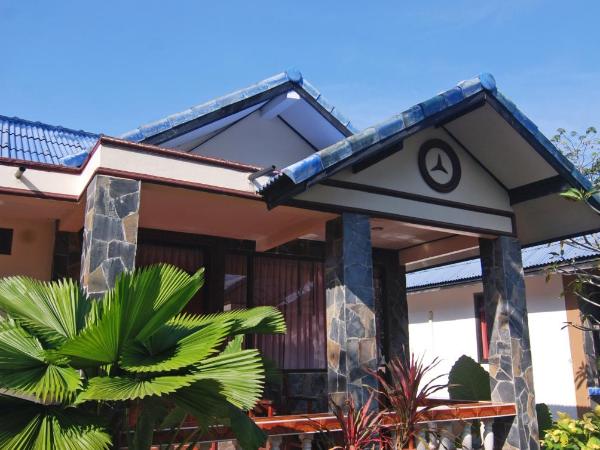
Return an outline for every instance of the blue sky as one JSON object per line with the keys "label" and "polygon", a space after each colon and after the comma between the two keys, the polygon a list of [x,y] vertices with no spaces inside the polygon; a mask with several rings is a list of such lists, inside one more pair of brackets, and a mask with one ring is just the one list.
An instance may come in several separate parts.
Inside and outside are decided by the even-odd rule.
{"label": "blue sky", "polygon": [[242,87],[291,67],[297,68],[361,129],[480,72],[492,72],[501,90],[514,101],[550,136],[557,127],[580,130],[590,125],[600,126],[600,1],[553,2],[532,0],[446,1],[226,1],[59,1],[0,0],[0,114],[35,120],[114,135]]}

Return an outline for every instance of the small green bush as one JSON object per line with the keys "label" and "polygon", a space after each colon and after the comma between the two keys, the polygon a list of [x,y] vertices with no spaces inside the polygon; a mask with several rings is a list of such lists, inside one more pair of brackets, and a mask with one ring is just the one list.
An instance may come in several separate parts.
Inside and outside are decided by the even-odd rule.
{"label": "small green bush", "polygon": [[546,431],[550,429],[553,425],[552,415],[550,410],[548,406],[544,403],[537,403],[536,406],[536,412],[538,423],[539,436],[543,437]]}
{"label": "small green bush", "polygon": [[466,355],[462,355],[455,363],[449,373],[449,386],[448,390],[451,399],[456,400],[483,401],[487,401],[491,400],[489,373],[478,363],[474,360]]}
{"label": "small green bush", "polygon": [[600,449],[600,406],[597,406],[594,411],[584,414],[581,419],[574,419],[563,413],[559,413],[559,418],[555,424],[547,430],[541,443],[544,448],[552,450],[559,449],[585,450]]}

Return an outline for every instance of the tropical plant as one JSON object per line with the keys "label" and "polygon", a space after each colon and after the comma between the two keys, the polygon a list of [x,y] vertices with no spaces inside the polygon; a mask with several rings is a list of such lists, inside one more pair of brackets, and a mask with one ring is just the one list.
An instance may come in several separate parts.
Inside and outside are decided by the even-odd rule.
{"label": "tropical plant", "polygon": [[427,400],[431,395],[448,387],[448,384],[439,384],[438,380],[445,375],[431,376],[440,361],[437,357],[429,364],[425,364],[422,356],[417,358],[412,353],[410,359],[406,362],[399,357],[394,358],[382,368],[376,371],[370,371],[375,377],[379,385],[379,392],[382,397],[383,406],[395,415],[395,424],[392,428],[395,438],[392,444],[393,448],[402,449],[414,444],[418,439],[419,428],[418,423],[427,418],[427,412],[435,406]]}
{"label": "tropical plant", "polygon": [[462,355],[454,364],[449,373],[449,382],[448,391],[451,399],[457,400],[480,401],[487,401],[491,400],[490,383],[489,373],[478,363],[474,360],[466,355]]}
{"label": "tropical plant", "polygon": [[574,419],[563,413],[559,413],[559,418],[553,426],[547,430],[541,443],[542,446],[550,450],[566,449],[569,450],[585,450],[600,449],[600,406],[598,406],[591,412],[585,413],[581,419]]}
{"label": "tropical plant", "polygon": [[536,406],[536,415],[538,423],[539,436],[544,436],[547,430],[549,430],[553,425],[552,414],[548,406],[544,403],[537,403]]}
{"label": "tropical plant", "polygon": [[318,445],[323,446],[331,450],[360,450],[380,448],[384,448],[388,443],[388,439],[382,431],[384,415],[384,412],[378,412],[371,408],[375,393],[372,393],[367,401],[358,409],[352,396],[348,396],[344,403],[340,405],[334,401],[331,397],[329,398],[330,408],[337,421],[340,429],[340,433],[331,433],[315,422],[315,427],[319,434]]}
{"label": "tropical plant", "polygon": [[24,449],[102,449],[122,445],[119,437],[126,435],[129,449],[149,449],[155,428],[175,417],[193,416],[201,427],[199,433],[206,432],[209,426],[216,423],[231,426],[244,449],[256,449],[264,442],[265,436],[244,412],[254,406],[262,393],[264,374],[263,365],[258,350],[242,349],[243,334],[252,333],[282,333],[286,331],[283,317],[276,309],[265,307],[207,315],[193,315],[181,311],[202,286],[204,278],[203,269],[191,275],[171,265],[157,265],[122,274],[116,281],[115,287],[98,300],[90,299],[76,282],[65,280],[48,283],[24,277],[13,277],[0,280],[0,308],[5,314],[0,320],[0,447]]}

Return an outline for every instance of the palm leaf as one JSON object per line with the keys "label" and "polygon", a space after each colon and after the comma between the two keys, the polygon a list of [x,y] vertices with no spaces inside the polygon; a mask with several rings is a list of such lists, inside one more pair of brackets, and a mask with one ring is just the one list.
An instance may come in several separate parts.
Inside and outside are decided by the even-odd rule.
{"label": "palm leaf", "polygon": [[130,372],[147,372],[170,371],[186,367],[199,362],[217,352],[229,333],[232,325],[232,321],[218,321],[199,328],[197,332],[180,326],[170,325],[165,325],[154,334],[147,343],[133,342],[124,348],[120,361],[121,367]]}
{"label": "palm leaf", "polygon": [[266,436],[244,412],[227,401],[225,397],[219,391],[219,384],[214,380],[203,380],[190,387],[178,391],[170,397],[178,407],[192,415],[201,426],[202,431],[206,433],[210,425],[229,425],[236,436],[242,449],[255,450],[263,446],[266,440]]}
{"label": "palm leaf", "polygon": [[230,320],[235,321],[231,331],[232,334],[251,334],[255,333],[260,334],[285,333],[286,329],[285,320],[281,312],[276,307],[263,306],[246,309],[235,310],[207,315],[199,315],[183,314],[176,317],[169,323],[192,328],[217,321]]}
{"label": "palm leaf", "polygon": [[39,340],[34,337],[14,322],[6,321],[0,323],[0,387],[15,393],[35,396],[43,401],[63,401],[81,387],[81,379],[79,373],[71,367],[62,367],[49,362]]}
{"label": "palm leaf", "polygon": [[96,323],[86,328],[77,336],[68,340],[60,349],[60,353],[71,358],[74,365],[81,367],[116,363],[124,346],[134,340],[143,341],[147,339],[170,319],[180,312],[203,284],[204,274],[203,269],[192,275],[171,265],[155,265],[139,270],[122,274],[116,282],[115,288],[108,291],[102,300],[103,306],[101,316]]}
{"label": "palm leaf", "polygon": [[53,449],[78,450],[83,448],[91,450],[100,450],[109,449],[111,444],[110,436],[95,417],[90,416],[74,408],[62,409],[35,404],[16,399],[9,399],[0,396],[0,448],[26,450],[39,450]]}
{"label": "palm leaf", "polygon": [[60,343],[66,338],[74,337],[85,325],[88,314],[92,308],[92,304],[85,296],[77,284],[71,280],[64,280],[48,283],[35,280],[30,278],[18,276],[0,279],[0,308],[25,326],[38,334],[46,340],[52,343]]}
{"label": "palm leaf", "polygon": [[207,359],[198,366],[198,370],[194,375],[199,383],[206,380],[214,380],[218,385],[218,391],[230,403],[242,409],[248,410],[254,406],[262,394],[264,379],[264,371],[261,358],[257,350],[252,349],[236,352],[224,353],[218,356]]}
{"label": "palm leaf", "polygon": [[150,396],[159,396],[172,393],[185,387],[189,386],[197,379],[197,375],[175,375],[171,376],[157,376],[144,378],[120,377],[95,377],[90,379],[88,386],[77,396],[77,403],[93,400],[96,401],[120,401],[140,399]]}

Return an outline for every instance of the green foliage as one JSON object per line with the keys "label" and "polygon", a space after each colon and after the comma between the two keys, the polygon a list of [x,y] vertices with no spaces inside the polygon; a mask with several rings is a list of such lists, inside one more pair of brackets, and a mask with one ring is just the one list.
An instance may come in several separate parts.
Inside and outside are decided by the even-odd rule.
{"label": "green foliage", "polygon": [[379,392],[384,404],[390,412],[395,414],[397,423],[393,428],[395,436],[394,448],[405,449],[410,443],[418,440],[419,423],[434,406],[427,400],[433,394],[446,388],[447,384],[438,384],[439,379],[444,375],[430,377],[430,374],[434,371],[440,360],[436,358],[429,364],[424,363],[423,357],[416,358],[412,353],[409,360],[398,357],[394,358],[383,367],[376,371],[369,371],[376,379],[380,388]]}
{"label": "green foliage", "polygon": [[551,428],[553,424],[552,415],[550,410],[548,406],[544,403],[537,403],[536,406],[536,414],[538,421],[538,428],[540,436],[544,436],[547,430]]}
{"label": "green foliage", "polygon": [[565,129],[559,128],[556,135],[552,139],[553,142],[581,173],[589,178],[595,186],[600,180],[600,140],[595,127],[589,127],[582,133],[574,131],[567,132]]}
{"label": "green foliage", "polygon": [[583,450],[600,449],[600,405],[591,412],[584,414],[581,419],[574,419],[564,413],[559,413],[559,418],[555,424],[549,429],[546,432],[541,443],[543,447],[552,450],[562,449]]}
{"label": "green foliage", "polygon": [[0,448],[39,449],[105,449],[116,445],[121,431],[127,431],[127,412],[133,404],[140,413],[134,427],[128,435],[128,446],[132,449],[147,449],[156,427],[173,415],[172,410],[177,407],[177,416],[195,415],[203,430],[215,423],[230,425],[245,449],[256,449],[264,443],[265,436],[244,412],[254,407],[262,392],[265,377],[262,359],[257,350],[243,350],[242,339],[246,333],[284,333],[285,325],[282,315],[274,308],[264,307],[205,316],[185,314],[181,311],[203,285],[204,274],[202,270],[192,275],[169,265],[158,265],[124,274],[117,280],[115,287],[98,300],[89,299],[77,284],[71,281],[45,283],[24,277],[13,277],[0,280],[0,309],[7,315],[0,320]]}
{"label": "green foliage", "polygon": [[481,401],[487,401],[491,400],[489,373],[479,364],[475,360],[463,354],[454,364],[449,374],[449,385],[448,389],[451,399],[458,400]]}

